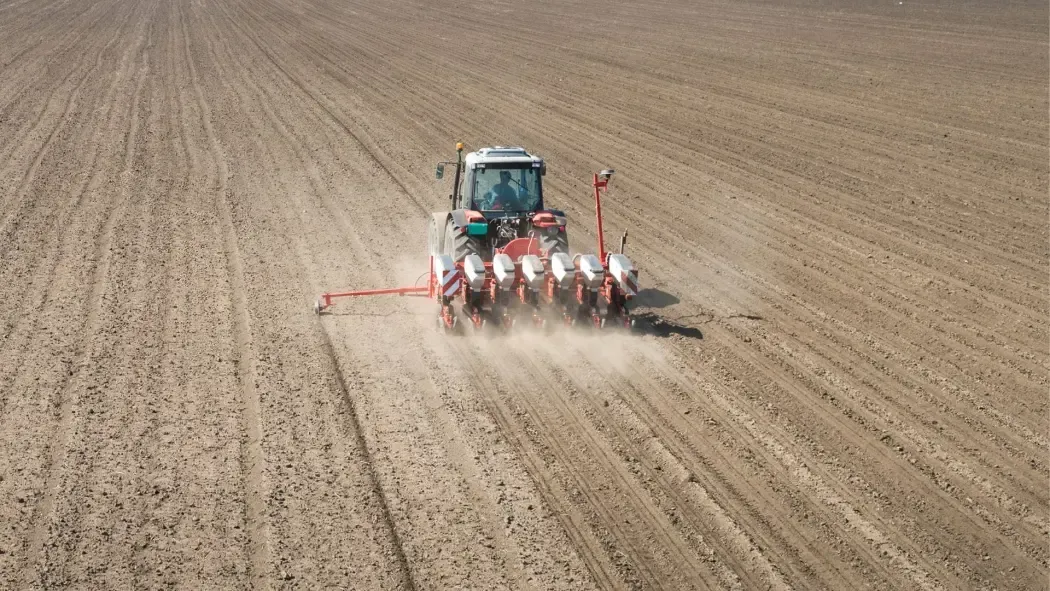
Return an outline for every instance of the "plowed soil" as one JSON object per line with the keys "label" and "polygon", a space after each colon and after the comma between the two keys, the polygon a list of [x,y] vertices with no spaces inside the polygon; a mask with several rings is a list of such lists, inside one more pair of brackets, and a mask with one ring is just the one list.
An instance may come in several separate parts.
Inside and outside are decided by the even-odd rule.
{"label": "plowed soil", "polygon": [[[1047,589],[1050,572],[1048,120],[1048,7],[1046,2],[640,0],[636,2],[467,0],[0,0],[0,588],[713,589]],[[547,201],[567,211],[573,250],[594,252],[590,172],[617,169],[605,204],[608,241],[630,229],[627,251],[641,271],[638,336],[561,331],[549,336],[447,337],[433,330],[433,303],[398,297],[342,301],[320,318],[310,308],[321,291],[411,284],[425,269],[428,213],[446,207],[450,181],[434,180],[433,164],[454,155],[454,142],[525,146],[548,159]]]}

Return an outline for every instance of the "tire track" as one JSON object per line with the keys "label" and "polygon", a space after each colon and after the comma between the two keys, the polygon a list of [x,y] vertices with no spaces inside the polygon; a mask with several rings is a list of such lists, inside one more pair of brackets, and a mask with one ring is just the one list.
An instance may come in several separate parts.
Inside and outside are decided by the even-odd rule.
{"label": "tire track", "polygon": [[[151,99],[151,111],[150,130],[161,130],[152,136],[146,150],[152,160],[146,169],[151,173],[142,197],[151,219],[142,222],[138,242],[150,250],[155,258],[143,257],[136,269],[138,277],[148,277],[144,290],[152,294],[145,315],[151,318],[152,338],[147,345],[142,368],[136,377],[142,391],[142,399],[135,400],[132,437],[143,441],[141,448],[133,449],[140,471],[138,477],[140,497],[147,498],[154,492],[146,483],[156,486],[155,474],[164,473],[167,466],[157,443],[163,436],[165,409],[171,392],[177,391],[177,380],[170,375],[177,356],[177,309],[184,294],[175,277],[189,268],[186,254],[190,249],[185,233],[186,222],[180,218],[185,212],[183,196],[189,193],[192,170],[189,164],[189,156],[176,132],[183,113],[171,90],[174,85],[153,83]],[[157,561],[148,551],[151,531],[157,529],[159,502],[138,503],[134,514],[130,555],[131,585],[135,589],[159,584],[152,570]],[[152,79],[173,82],[178,38],[165,27],[173,17],[159,9],[150,23],[155,27],[159,24],[162,39],[151,60],[156,70]],[[187,441],[182,446],[193,447]]]}
{"label": "tire track", "polygon": [[[401,589],[417,589],[416,584],[404,550],[403,543],[391,514],[387,495],[380,483],[372,453],[364,438],[358,410],[349,392],[346,379],[340,366],[329,336],[322,325],[316,325],[318,339],[327,361],[328,371],[335,379],[340,402],[346,409],[350,422],[346,435],[351,439],[363,458],[371,488],[371,492],[378,501],[381,516],[392,547],[401,577]],[[275,101],[272,96],[249,76],[243,76],[245,83],[252,88],[257,98],[256,102],[266,114],[271,124],[281,135],[287,145],[294,146],[296,141],[271,106]],[[307,256],[300,239],[296,234],[295,249],[301,267],[310,270],[309,276],[316,279],[316,264]],[[230,48],[226,46],[224,58],[217,55],[216,64],[222,64],[224,59],[241,66],[241,72],[249,71]],[[278,159],[265,144],[260,143],[272,160],[271,167],[275,169]],[[288,208],[279,200],[286,220],[293,220],[297,217],[289,212]],[[225,14],[227,24],[238,22],[236,16]],[[304,165],[306,161],[296,148],[296,158]],[[244,105],[253,102],[250,98],[238,96]],[[257,132],[263,131],[257,122],[251,121]],[[320,188],[313,184],[315,194],[322,195]],[[330,209],[326,201],[322,200],[325,208]],[[358,248],[363,248],[362,242],[357,242]],[[313,285],[315,293],[318,286]]]}
{"label": "tire track", "polygon": [[[86,284],[92,264],[87,253],[100,252],[92,237],[105,222],[105,203],[84,202],[85,191],[95,191],[100,184],[103,171],[98,165],[100,132],[114,126],[114,96],[120,82],[119,78],[97,90],[106,93],[106,110],[95,119],[95,125],[81,125],[83,142],[94,147],[88,159],[88,175],[77,187],[73,203],[65,209],[59,225],[47,224],[55,234],[50,261],[31,277],[6,276],[3,283],[7,288],[29,282],[36,290],[34,312],[26,323],[12,318],[4,328],[8,329],[0,344],[5,363],[0,378],[0,416],[6,417],[3,428],[3,446],[11,451],[0,469],[0,489],[8,502],[18,501],[21,509],[15,516],[5,541],[18,550],[6,554],[22,566],[3,575],[10,584],[19,585],[36,575],[28,570],[36,566],[47,515],[41,515],[41,508],[48,511],[53,505],[56,462],[61,460],[63,443],[47,441],[45,433],[62,427],[61,397],[69,395],[74,372],[83,372],[83,367],[74,365],[77,358],[83,359],[87,336],[83,331],[87,326],[75,312],[88,305],[87,293],[82,295],[80,285],[57,279],[56,270],[61,264],[66,272],[82,272]],[[127,29],[135,11],[128,11],[127,18],[117,24],[117,30],[109,45]],[[5,262],[19,263],[22,257],[16,245],[4,244],[13,256],[4,258]],[[22,473],[23,478],[13,482],[5,476]],[[18,331],[9,323],[19,322]],[[13,267],[4,267],[5,274]]]}
{"label": "tire track", "polygon": [[[155,4],[142,17],[145,41],[129,69],[137,72],[120,98],[129,97],[131,106],[126,124],[116,140],[124,144],[121,168],[106,187],[115,194],[122,212],[107,235],[110,254],[106,287],[97,312],[99,330],[91,338],[89,365],[96,369],[85,376],[76,398],[77,413],[91,418],[77,422],[68,446],[65,465],[77,467],[65,475],[59,488],[64,494],[56,500],[54,511],[56,528],[54,538],[48,540],[48,563],[63,566],[46,573],[47,586],[76,586],[100,566],[108,567],[108,577],[114,584],[125,585],[133,576],[128,546],[107,557],[87,550],[107,545],[108,535],[123,538],[127,530],[120,526],[132,520],[132,504],[116,500],[107,491],[129,487],[134,481],[129,475],[142,457],[128,449],[125,442],[137,440],[136,414],[143,415],[148,398],[142,393],[139,378],[146,368],[134,369],[135,360],[142,358],[142,340],[147,340],[155,327],[148,312],[150,293],[140,278],[152,279],[155,275],[145,272],[151,252],[140,248],[155,222],[154,214],[138,180],[149,157],[152,125],[150,103],[156,71],[153,64]],[[119,525],[108,531],[91,525],[108,520]]]}
{"label": "tire track", "polygon": [[[34,512],[34,524],[28,538],[27,545],[26,564],[39,566],[44,558],[44,544],[50,533],[50,518],[54,511],[56,498],[69,449],[68,448],[74,424],[73,410],[77,400],[76,392],[86,379],[86,368],[91,355],[90,339],[100,329],[100,313],[109,283],[108,275],[112,256],[111,248],[114,238],[114,229],[123,217],[128,196],[125,190],[123,197],[111,205],[95,247],[93,260],[97,261],[94,267],[86,300],[86,313],[80,333],[77,356],[73,366],[77,369],[67,377],[58,396],[58,417],[51,445],[51,453],[45,470],[46,476],[43,494],[36,504]],[[135,155],[136,142],[131,140],[138,134],[138,100],[146,78],[143,66],[138,67],[130,106],[125,120],[130,120],[130,127],[126,136],[122,178],[128,178]],[[132,54],[139,54],[146,40],[141,33]]]}
{"label": "tire track", "polygon": [[230,281],[231,315],[234,325],[233,337],[237,359],[237,378],[241,388],[243,407],[244,433],[242,443],[242,466],[245,491],[246,521],[249,536],[248,553],[250,585],[256,589],[267,588],[272,584],[270,539],[266,510],[264,464],[265,460],[261,445],[263,434],[251,329],[244,282],[244,270],[229,204],[230,195],[227,186],[229,175],[225,154],[213,129],[211,110],[205,97],[191,50],[193,46],[188,32],[185,6],[180,6],[178,25],[181,31],[185,56],[207,143],[207,149],[216,168],[213,190],[216,197],[216,207],[222,232],[222,240],[227,262],[227,273]]}
{"label": "tire track", "polygon": [[[146,348],[140,364],[149,364],[143,387],[146,400],[136,441],[144,462],[136,482],[136,502],[124,504],[135,509],[128,556],[134,587],[183,586],[228,588],[247,586],[250,570],[242,464],[244,400],[238,382],[226,259],[214,197],[214,173],[206,165],[215,161],[203,153],[201,113],[193,108],[194,97],[179,4],[159,4],[153,20],[160,34],[156,59],[157,103],[151,112],[157,115],[160,128],[151,130],[149,152],[165,170],[151,170],[148,178],[161,184],[162,193],[144,192],[163,217],[148,244],[151,251],[163,255],[163,301],[167,302],[153,325],[161,346]],[[158,243],[170,239],[170,250]]]}
{"label": "tire track", "polygon": [[384,521],[391,536],[396,559],[402,576],[402,584],[404,588],[411,591],[417,588],[411,569],[404,550],[404,544],[394,526],[394,520],[390,512],[388,499],[376,472],[374,460],[364,439],[362,427],[357,409],[347,387],[347,382],[339,365],[337,356],[328,333],[321,327],[320,333],[324,350],[333,371],[337,379],[343,403],[346,405],[351,422],[355,443],[365,456],[370,479],[374,484],[373,493],[378,499]]}

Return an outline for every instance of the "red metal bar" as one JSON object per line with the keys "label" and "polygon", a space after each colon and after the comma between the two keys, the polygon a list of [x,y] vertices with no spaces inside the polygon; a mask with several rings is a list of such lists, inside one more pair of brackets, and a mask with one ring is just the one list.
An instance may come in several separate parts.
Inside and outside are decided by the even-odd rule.
{"label": "red metal bar", "polygon": [[603,222],[600,201],[600,191],[607,186],[607,180],[599,180],[599,176],[596,172],[593,176],[593,182],[597,223],[597,231],[598,247],[600,260],[605,266],[605,250],[604,245]]}
{"label": "red metal bar", "polygon": [[336,293],[328,293],[323,295],[330,298],[363,296],[382,295],[403,295],[428,292],[428,288],[424,286],[416,286],[412,287],[384,288],[381,289],[364,290]]}
{"label": "red metal bar", "polygon": [[405,287],[367,290],[333,293],[326,293],[321,296],[324,301],[324,306],[327,307],[331,305],[331,300],[335,298],[368,296],[383,295],[401,295],[428,294],[430,288],[425,286],[418,287]]}

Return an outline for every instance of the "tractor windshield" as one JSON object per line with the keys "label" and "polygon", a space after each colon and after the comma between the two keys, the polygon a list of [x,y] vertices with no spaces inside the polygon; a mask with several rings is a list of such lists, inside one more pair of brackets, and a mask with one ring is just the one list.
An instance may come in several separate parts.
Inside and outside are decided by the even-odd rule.
{"label": "tractor windshield", "polygon": [[474,208],[481,211],[500,211],[531,212],[537,210],[541,203],[540,169],[529,166],[504,165],[475,169],[473,190],[474,200]]}

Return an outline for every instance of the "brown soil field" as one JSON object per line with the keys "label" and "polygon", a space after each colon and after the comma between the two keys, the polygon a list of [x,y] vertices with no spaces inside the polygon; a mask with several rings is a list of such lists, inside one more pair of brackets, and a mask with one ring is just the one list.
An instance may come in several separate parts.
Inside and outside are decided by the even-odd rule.
{"label": "brown soil field", "polygon": [[[1050,7],[1045,1],[669,0],[484,0],[0,0],[0,588],[705,589],[1047,589],[1050,585],[1050,169]],[[447,204],[448,182],[434,179],[434,163],[453,157],[456,143],[524,146],[548,159],[547,202],[568,212],[573,250],[594,252],[590,173],[609,166],[618,170],[604,205],[608,240],[630,229],[628,253],[641,270],[637,336],[560,331],[548,336],[448,337],[433,330],[433,302],[395,297],[342,301],[319,318],[310,307],[322,291],[401,285],[425,271],[427,217]]]}

